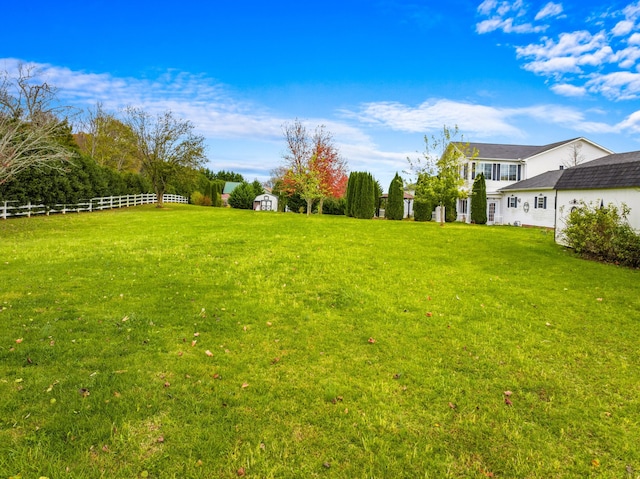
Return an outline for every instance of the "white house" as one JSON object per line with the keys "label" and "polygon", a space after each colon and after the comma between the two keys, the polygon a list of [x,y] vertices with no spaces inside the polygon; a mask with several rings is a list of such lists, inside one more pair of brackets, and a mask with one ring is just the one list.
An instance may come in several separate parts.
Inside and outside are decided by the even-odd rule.
{"label": "white house", "polygon": [[[592,160],[611,154],[611,151],[583,137],[541,146],[494,144],[485,143],[453,144],[457,147],[463,146],[468,147],[464,153],[468,156],[464,159],[461,172],[465,182],[463,189],[470,194],[473,182],[478,174],[483,173],[486,181],[487,195],[487,212],[488,224],[502,224],[513,218],[514,211],[508,208],[524,208],[528,205],[531,223],[541,226],[545,226],[550,212],[541,211],[554,207],[549,202],[548,195],[551,178],[547,178],[542,182],[525,185],[528,194],[526,202],[523,195],[509,200],[503,191],[506,187],[531,179],[547,172],[555,170],[560,171],[569,165]],[[470,199],[458,199],[458,221],[470,222]],[[541,199],[532,200],[534,196]]]}
{"label": "white house", "polygon": [[561,240],[561,233],[564,228],[567,215],[582,202],[605,206],[611,203],[620,209],[623,203],[631,209],[627,219],[631,227],[640,232],[640,151],[612,154],[590,162],[582,164],[564,171],[556,184],[557,199],[556,218],[556,240]]}
{"label": "white house", "polygon": [[278,211],[278,197],[271,193],[265,192],[254,199],[253,206],[254,211]]}

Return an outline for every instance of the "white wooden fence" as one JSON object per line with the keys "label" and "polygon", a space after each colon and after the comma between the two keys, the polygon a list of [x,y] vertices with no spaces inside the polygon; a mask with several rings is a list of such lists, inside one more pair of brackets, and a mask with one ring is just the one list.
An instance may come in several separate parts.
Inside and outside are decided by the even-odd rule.
{"label": "white wooden fence", "polygon": [[[30,217],[31,215],[42,214],[48,215],[54,213],[80,212],[84,211],[88,212],[100,210],[119,208],[156,203],[157,198],[155,194],[140,194],[134,195],[99,197],[74,204],[55,205],[51,207],[42,204],[34,205],[30,203],[20,206],[13,206],[18,201],[8,201],[0,202],[0,219],[6,219],[12,216],[25,216]],[[188,203],[188,199],[182,195],[165,194],[163,197],[163,203]]]}

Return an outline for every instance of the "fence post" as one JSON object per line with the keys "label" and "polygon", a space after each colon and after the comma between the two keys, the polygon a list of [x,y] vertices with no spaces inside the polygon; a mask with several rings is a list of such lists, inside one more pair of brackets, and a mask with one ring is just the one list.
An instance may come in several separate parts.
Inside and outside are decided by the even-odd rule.
{"label": "fence post", "polygon": [[7,201],[4,201],[3,206],[2,215],[2,219],[7,219]]}
{"label": "fence post", "polygon": [[31,214],[31,203],[29,200],[27,207],[27,217],[30,218]]}

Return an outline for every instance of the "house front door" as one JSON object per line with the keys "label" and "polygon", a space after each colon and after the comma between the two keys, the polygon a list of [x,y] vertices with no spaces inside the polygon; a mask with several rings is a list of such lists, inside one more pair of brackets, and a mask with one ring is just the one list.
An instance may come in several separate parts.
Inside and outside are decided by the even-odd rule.
{"label": "house front door", "polygon": [[488,204],[488,210],[487,223],[493,224],[495,222],[496,208],[496,202],[491,200]]}

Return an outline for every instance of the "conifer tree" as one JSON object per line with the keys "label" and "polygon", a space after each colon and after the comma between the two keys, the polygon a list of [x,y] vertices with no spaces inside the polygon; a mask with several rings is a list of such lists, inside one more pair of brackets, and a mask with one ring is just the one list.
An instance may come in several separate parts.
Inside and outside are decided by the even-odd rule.
{"label": "conifer tree", "polygon": [[471,209],[470,213],[472,222],[478,224],[486,224],[487,220],[487,209],[486,186],[484,175],[481,173],[475,177],[472,189],[471,204]]}
{"label": "conifer tree", "polygon": [[387,207],[385,213],[385,218],[393,220],[402,220],[404,216],[404,198],[403,181],[397,172],[389,187]]}

